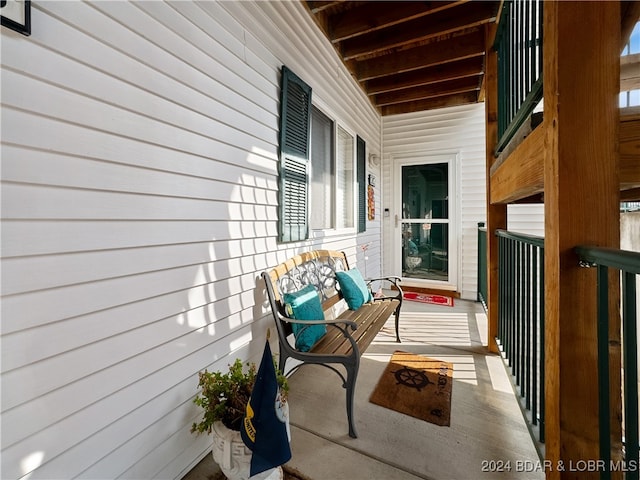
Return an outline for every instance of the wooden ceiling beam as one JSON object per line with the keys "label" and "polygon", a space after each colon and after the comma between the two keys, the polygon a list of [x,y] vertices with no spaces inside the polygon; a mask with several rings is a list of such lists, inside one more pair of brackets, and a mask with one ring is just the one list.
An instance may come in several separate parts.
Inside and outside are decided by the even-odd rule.
{"label": "wooden ceiling beam", "polygon": [[473,2],[473,3],[443,10],[435,14],[422,17],[387,28],[366,34],[341,42],[339,48],[345,60],[359,59],[383,52],[435,38],[488,23],[495,20],[495,4],[487,2]]}
{"label": "wooden ceiling beam", "polygon": [[374,95],[387,92],[430,84],[472,76],[483,75],[483,64],[482,57],[475,57],[455,62],[430,67],[388,77],[384,77],[367,81],[363,86],[369,95]]}
{"label": "wooden ceiling beam", "polygon": [[414,101],[405,103],[386,106],[381,107],[380,109],[382,116],[415,112],[440,108],[477,103],[477,92],[467,92],[467,93],[452,95],[430,99]]}
{"label": "wooden ceiling beam", "polygon": [[634,188],[636,189],[632,189],[621,191],[620,197],[621,196],[620,200],[624,202],[639,201],[640,201],[640,188]]}
{"label": "wooden ceiling beam", "polygon": [[479,90],[480,82],[480,76],[452,80],[418,87],[380,94],[373,97],[374,104],[379,107],[389,105],[433,98],[457,94]]}
{"label": "wooden ceiling beam", "polygon": [[628,91],[638,89],[640,89],[640,52],[639,54],[625,55],[620,58],[620,91]]}
{"label": "wooden ceiling beam", "polygon": [[432,14],[469,1],[437,1],[415,2],[360,2],[360,6],[332,16],[328,19],[329,23],[328,36],[332,43],[340,42],[348,39],[415,19],[423,16]]}
{"label": "wooden ceiling beam", "polygon": [[462,35],[450,34],[442,41],[402,51],[402,55],[386,55],[386,57],[356,62],[353,71],[359,81],[363,81],[385,76],[419,69],[428,66],[432,66],[482,55],[484,54],[484,41],[483,32],[476,28],[473,32]]}

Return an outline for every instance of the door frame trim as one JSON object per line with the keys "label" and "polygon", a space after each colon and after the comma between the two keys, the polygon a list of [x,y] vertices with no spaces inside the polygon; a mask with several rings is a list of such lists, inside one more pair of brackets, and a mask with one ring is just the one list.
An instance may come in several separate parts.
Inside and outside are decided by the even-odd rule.
{"label": "door frame trim", "polygon": [[[403,286],[413,286],[423,288],[458,291],[460,275],[460,256],[459,231],[461,227],[459,161],[459,151],[420,151],[392,157],[393,215],[391,223],[392,268],[396,275],[401,277]],[[449,168],[448,186],[449,192],[449,240],[448,244],[449,250],[449,281],[442,281],[418,279],[403,277],[402,272],[401,245],[398,240],[402,223],[402,167],[409,165],[418,165],[448,162]]]}

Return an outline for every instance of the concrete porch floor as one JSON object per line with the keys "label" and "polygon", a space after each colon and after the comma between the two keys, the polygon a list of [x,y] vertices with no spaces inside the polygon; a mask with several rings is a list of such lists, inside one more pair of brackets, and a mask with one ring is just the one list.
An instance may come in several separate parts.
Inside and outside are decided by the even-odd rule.
{"label": "concrete porch floor", "polygon": [[[290,377],[290,401],[292,458],[287,465],[288,469],[309,480],[376,480],[523,479],[532,480],[544,478],[544,472],[534,468],[540,460],[501,358],[487,352],[486,316],[479,303],[456,299],[453,307],[426,304],[408,301],[404,302],[400,321],[402,344],[395,343],[392,318],[362,357],[357,385],[354,411],[358,439],[348,437],[344,392],[340,380],[333,372],[318,366],[304,366]],[[444,428],[370,403],[369,398],[392,354],[397,350],[402,350],[454,363],[454,383],[452,392],[451,425]],[[208,454],[183,480],[210,480],[218,477],[218,468]]]}

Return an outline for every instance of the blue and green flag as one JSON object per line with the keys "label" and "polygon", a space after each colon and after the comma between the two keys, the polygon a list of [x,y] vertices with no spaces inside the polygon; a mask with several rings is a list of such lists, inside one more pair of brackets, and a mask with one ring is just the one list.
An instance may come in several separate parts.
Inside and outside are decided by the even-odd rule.
{"label": "blue and green flag", "polygon": [[250,468],[250,475],[252,476],[284,464],[291,458],[291,454],[285,414],[278,384],[270,346],[267,340],[253,390],[247,406],[241,430],[241,435],[244,442],[253,453]]}

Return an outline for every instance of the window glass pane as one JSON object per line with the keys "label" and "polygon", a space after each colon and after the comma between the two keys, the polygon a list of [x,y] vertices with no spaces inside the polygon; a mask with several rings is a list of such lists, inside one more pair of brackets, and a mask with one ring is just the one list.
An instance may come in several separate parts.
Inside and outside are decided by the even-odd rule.
{"label": "window glass pane", "polygon": [[322,229],[333,228],[333,223],[334,202],[332,193],[334,172],[333,171],[333,122],[316,108],[312,107],[311,130],[311,194],[310,223],[311,229]]}
{"label": "window glass pane", "polygon": [[337,178],[336,194],[337,214],[337,228],[354,227],[354,140],[352,136],[338,126],[337,141],[336,176]]}
{"label": "window glass pane", "polygon": [[403,219],[415,219],[419,218],[432,219],[448,219],[448,163],[443,163],[406,166],[402,166],[403,204]]}
{"label": "window glass pane", "polygon": [[630,37],[628,54],[633,54],[640,53],[640,21],[635,26],[633,31]]}

